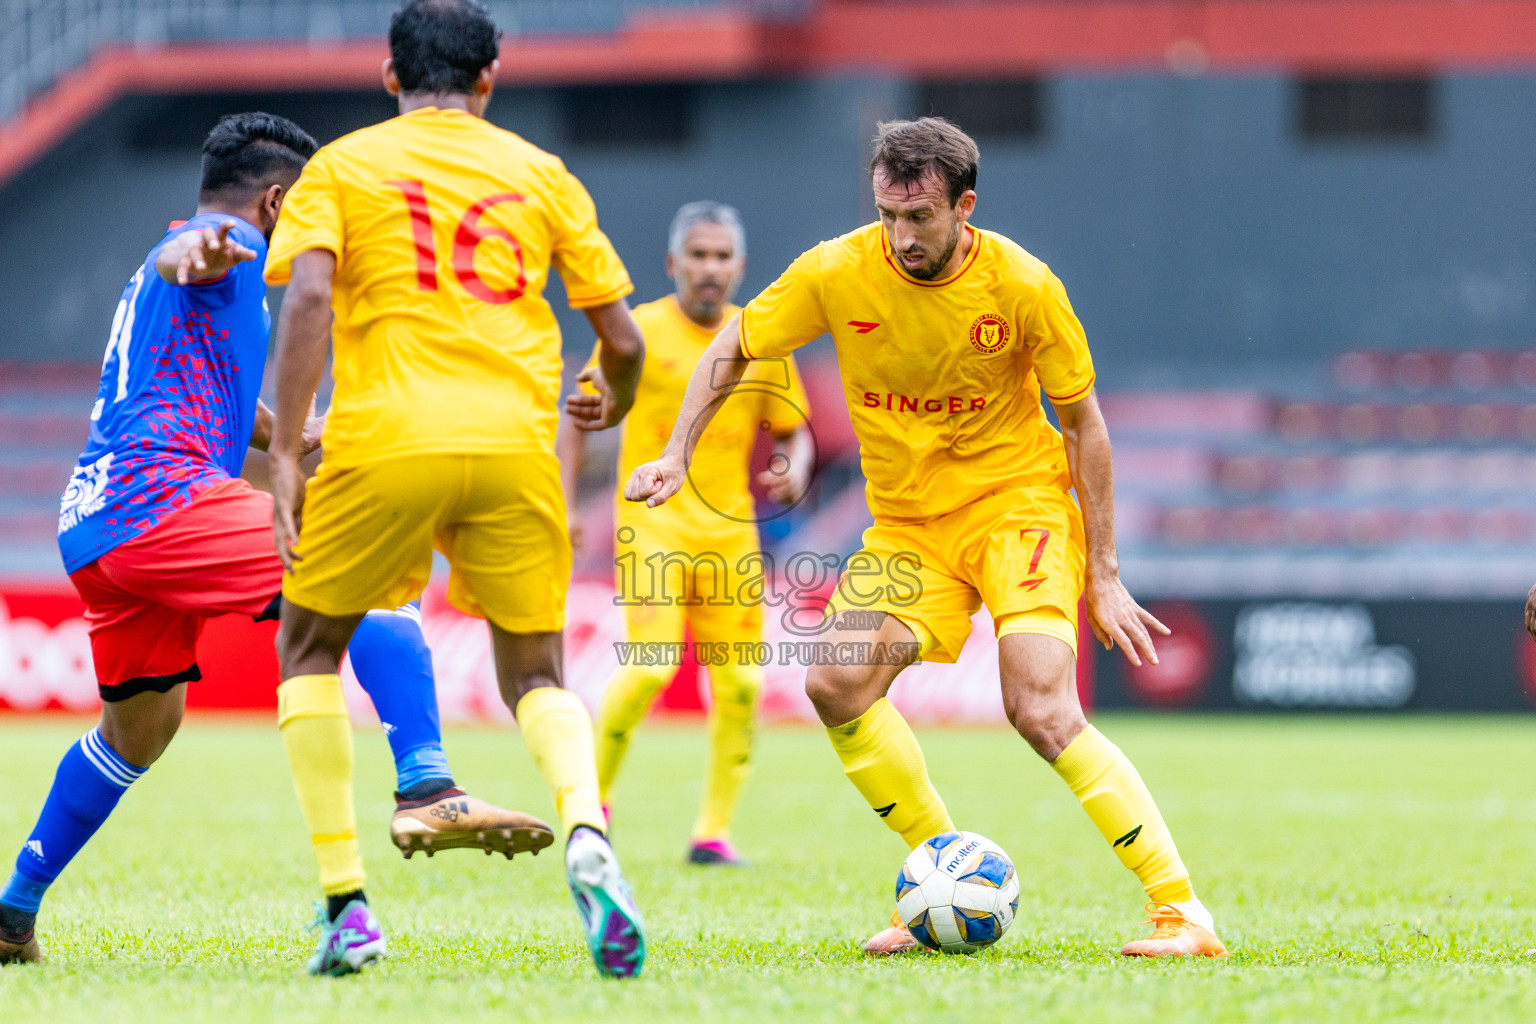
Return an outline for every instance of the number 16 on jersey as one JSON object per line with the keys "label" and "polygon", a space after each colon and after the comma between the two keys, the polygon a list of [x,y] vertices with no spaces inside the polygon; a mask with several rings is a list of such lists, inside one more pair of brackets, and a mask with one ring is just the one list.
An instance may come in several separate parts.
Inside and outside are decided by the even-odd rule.
{"label": "number 16 on jersey", "polygon": [[[494,206],[509,202],[524,203],[524,196],[513,191],[488,196],[472,204],[458,221],[454,234],[451,269],[454,275],[467,292],[479,300],[493,304],[507,304],[519,298],[525,293],[527,284],[522,248],[516,237],[506,228],[481,223],[482,216]],[[384,183],[402,192],[410,215],[415,248],[418,289],[424,291],[437,291],[439,286],[436,241],[424,184],[421,180],[395,180]],[[509,245],[517,261],[517,279],[511,287],[495,288],[485,282],[474,268],[475,252],[480,243],[488,238],[499,238]]]}

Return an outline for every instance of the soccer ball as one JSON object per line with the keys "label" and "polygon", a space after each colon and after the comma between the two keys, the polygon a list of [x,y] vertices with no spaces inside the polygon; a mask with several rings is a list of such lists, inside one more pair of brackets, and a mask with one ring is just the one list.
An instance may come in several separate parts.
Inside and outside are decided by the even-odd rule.
{"label": "soccer ball", "polygon": [[951,831],[934,836],[913,849],[903,863],[896,882],[897,911],[916,939],[928,948],[950,953],[970,953],[1000,940],[1014,918],[1018,906],[1019,883],[1014,866],[1007,854],[994,842],[973,832]]}

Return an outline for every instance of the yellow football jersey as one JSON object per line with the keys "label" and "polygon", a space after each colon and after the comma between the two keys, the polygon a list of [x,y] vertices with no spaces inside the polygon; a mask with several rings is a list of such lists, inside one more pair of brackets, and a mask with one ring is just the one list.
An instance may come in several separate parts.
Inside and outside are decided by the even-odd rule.
{"label": "yellow football jersey", "polygon": [[338,257],[333,292],[334,395],[323,438],[326,461],[337,467],[402,455],[553,451],[562,366],[559,327],[544,293],[551,265],[560,273],[573,308],[614,302],[633,290],[627,272],[598,224],[591,197],[558,158],[466,111],[426,107],[356,132],[325,146],[312,158],[285,200],[269,251],[266,280],[286,284],[295,255],[311,249],[328,249]]}
{"label": "yellow football jersey", "polygon": [[1003,487],[1071,486],[1061,437],[1046,418],[1040,399],[1041,387],[1053,401],[1066,404],[1084,397],[1094,383],[1094,371],[1083,331],[1060,282],[1044,263],[998,233],[977,229],[963,265],[948,279],[920,282],[898,268],[878,222],[808,250],[743,310],[741,330],[743,354],[755,359],[786,354],[825,332],[833,335],[853,427],[860,444],[870,510],[878,522],[921,522],[946,514]]}
{"label": "yellow football jersey", "polygon": [[[657,509],[618,498],[616,525],[629,523],[666,529],[683,537],[732,535],[755,522],[753,498],[749,490],[749,461],[758,435],[765,430],[777,436],[793,431],[809,419],[809,405],[795,361],[787,356],[750,363],[738,387],[721,391],[721,404],[695,448],[687,483],[679,494]],[[646,341],[646,358],[634,405],[622,423],[618,475],[620,488],[639,464],[659,458],[670,436],[690,377],[717,331],[699,326],[682,311],[673,295],[635,307],[633,315]],[[725,311],[726,322],[740,311],[731,305]],[[596,364],[596,351],[588,366]]]}

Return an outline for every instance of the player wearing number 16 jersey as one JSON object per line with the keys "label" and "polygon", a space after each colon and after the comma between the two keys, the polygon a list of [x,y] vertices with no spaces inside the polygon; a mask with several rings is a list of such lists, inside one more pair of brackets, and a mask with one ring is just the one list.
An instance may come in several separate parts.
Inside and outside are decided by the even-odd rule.
{"label": "player wearing number 16 jersey", "polygon": [[[638,973],[645,953],[640,921],[604,833],[589,718],[579,699],[561,687],[561,635],[571,559],[555,446],[561,367],[560,331],[544,293],[552,268],[561,274],[571,305],[585,311],[598,333],[605,380],[603,401],[578,425],[593,430],[616,424],[632,403],[644,346],[624,301],[633,286],[598,224],[592,200],[558,158],[483,120],[498,70],[496,27],[475,0],[408,0],[391,20],[384,86],[399,98],[400,116],[337,140],[314,155],[289,196],[273,238],[266,280],[289,285],[276,337],[278,389],[271,454],[278,552],[288,566],[278,647],[281,666],[280,719],[325,890],[336,901],[361,893],[364,877],[353,829],[350,748],[337,665],[350,635],[369,609],[394,607],[414,596],[429,577],[435,546],[451,563],[448,598],[460,610],[489,620],[501,690],[552,793],[565,835],[568,877],[599,972],[625,977]],[[324,434],[325,462],[305,489],[298,471],[298,427],[333,336],[335,388]]]}
{"label": "player wearing number 16 jersey", "polygon": [[[1127,757],[1083,718],[1074,687],[1078,599],[1085,591],[1091,624],[1100,641],[1119,644],[1133,661],[1157,659],[1148,630],[1167,631],[1133,601],[1119,580],[1115,554],[1109,438],[1093,392],[1094,369],[1083,333],[1060,282],[1043,263],[998,233],[972,227],[978,159],[975,143],[947,120],[928,118],[882,125],[870,170],[880,221],[810,249],[749,305],[704,353],[677,420],[698,430],[709,421],[711,370],[728,362],[782,356],[830,331],[860,447],[873,521],[829,605],[825,640],[833,644],[870,640],[916,647],[928,661],[954,661],[969,634],[972,615],[985,604],[998,637],[1003,702],[1013,726],[1068,784],[1106,841],[1147,890],[1155,934],[1123,948],[1126,955],[1224,954],[1155,802]],[[903,665],[816,666],[805,686],[849,778],[885,823],[913,847],[955,827],[927,775],[917,739],[885,695]],[[660,459],[635,470],[625,497],[657,504],[677,492],[687,467],[686,436],[679,430]],[[864,947],[881,954],[913,949],[924,936],[898,919]],[[995,935],[991,921],[975,921],[966,936],[986,941]],[[1062,434],[1046,421],[1040,392],[1056,407]],[[885,613],[844,617],[849,608]],[[873,638],[863,623],[878,620]]]}
{"label": "player wearing number 16 jersey", "polygon": [[[272,499],[238,478],[247,447],[267,448],[272,414],[258,399],[270,325],[261,265],[284,197],[317,146],[291,121],[260,112],[223,117],[206,138],[196,216],[175,224],[132,275],[115,314],[85,448],[61,500],[58,539],[65,566],[84,603],[102,706],[101,723],[65,753],[39,816],[0,891],[0,963],[35,960],[43,955],[33,927],[44,896],[137,780],[161,755],[179,728],[188,687],[203,678],[197,662],[198,637],[207,618],[232,613],[271,617],[284,570],[271,544]],[[395,725],[390,744],[400,751],[402,802],[391,829],[403,846],[428,840],[439,848],[496,845],[522,821],[455,788],[436,734],[437,713],[429,660],[417,616],[380,611],[354,639],[352,654],[360,683]],[[365,907],[353,912],[343,954],[353,969],[383,948]],[[463,809],[450,824],[432,814],[448,804]],[[306,429],[306,449],[319,444],[319,420]]]}

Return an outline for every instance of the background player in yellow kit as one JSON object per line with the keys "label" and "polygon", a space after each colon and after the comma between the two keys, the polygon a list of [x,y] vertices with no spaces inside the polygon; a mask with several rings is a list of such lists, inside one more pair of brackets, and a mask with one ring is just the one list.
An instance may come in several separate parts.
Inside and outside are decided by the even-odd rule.
{"label": "background player in yellow kit", "polygon": [[[942,118],[882,124],[870,168],[880,221],[807,251],[712,342],[688,387],[678,423],[708,416],[719,361],[779,357],[829,331],[834,339],[875,519],[829,605],[826,641],[916,642],[927,660],[954,661],[969,632],[971,615],[985,603],[997,631],[1003,701],[1012,724],[1069,785],[1107,842],[1147,890],[1153,936],[1124,946],[1126,955],[1225,955],[1155,803],[1128,758],[1084,719],[1075,691],[1076,608],[1085,586],[1090,625],[1106,647],[1117,643],[1133,663],[1157,658],[1148,630],[1168,631],[1132,599],[1119,579],[1114,537],[1111,453],[1108,434],[1093,391],[1094,372],[1084,335],[1060,282],[1044,264],[1005,237],[967,224],[976,203],[977,149],[971,138]],[[903,665],[816,666],[805,685],[849,778],[888,825],[913,847],[955,827],[929,779],[916,738],[885,695]],[[625,497],[658,506],[682,488],[690,455],[683,431],[675,431],[662,457],[634,471]],[[917,944],[898,918],[864,947],[871,953],[904,952]],[[842,628],[838,613],[851,607],[886,612],[874,638]],[[890,573],[892,557],[908,553],[920,559],[916,600],[909,591],[910,559]],[[1048,424],[1039,396],[1042,388],[1056,410],[1063,432]]]}
{"label": "background player in yellow kit", "polygon": [[[355,838],[350,735],[337,667],[346,642],[368,609],[395,607],[418,594],[430,575],[435,545],[452,564],[447,596],[462,612],[488,618],[501,690],[552,793],[567,838],[566,871],[599,972],[633,977],[645,958],[640,921],[604,832],[589,718],[579,699],[561,687],[561,634],[571,561],[555,448],[561,366],[559,329],[543,293],[552,266],[562,275],[571,304],[585,311],[599,337],[604,388],[588,426],[611,427],[629,409],[643,358],[643,342],[626,306],[629,276],[598,224],[590,196],[557,158],[482,119],[496,79],[499,34],[484,7],[473,0],[409,0],[391,20],[384,86],[399,98],[400,116],[322,147],[292,190],[277,227],[266,272],[268,282],[289,285],[277,333],[278,390],[271,458],[277,550],[287,566],[279,643],[279,718],[328,901],[312,973],[348,973],[382,951],[383,937],[362,893],[364,873]],[[335,389],[324,436],[325,462],[306,489],[297,464],[299,430],[325,361],[334,312]],[[548,826],[529,816],[508,851],[536,850],[553,842]]]}
{"label": "background player in yellow kit", "polygon": [[[615,514],[617,585],[626,613],[629,642],[680,644],[686,623],[696,644],[724,645],[727,658],[707,665],[711,694],[709,763],[687,860],[696,864],[740,864],[728,834],[749,764],[761,669],[753,660],[739,658],[737,643],[762,640],[761,604],[711,604],[706,598],[733,593],[727,575],[743,571],[760,550],[753,499],[748,488],[748,463],[761,430],[772,433],[776,455],[760,481],[774,500],[792,504],[804,494],[815,462],[805,393],[792,357],[784,356],[747,367],[748,386],[730,392],[697,444],[688,485],[662,510],[650,512],[619,497]],[[671,225],[666,263],[675,293],[636,308],[633,315],[646,340],[647,358],[633,409],[622,425],[618,475],[621,486],[637,466],[660,455],[671,433],[691,373],[720,328],[740,311],[730,302],[746,268],[745,234],[736,209],[703,200],[682,206]],[[632,658],[609,680],[597,721],[598,777],[606,812],[613,781],[636,728],[676,667],[640,664]],[[564,429],[559,443],[567,497],[573,499],[584,447],[581,431]],[[578,378],[592,390],[602,372],[595,355]],[[570,399],[576,410],[599,401],[593,394]],[[579,537],[579,523],[572,521],[573,540]],[[647,560],[659,557],[655,574]]]}

